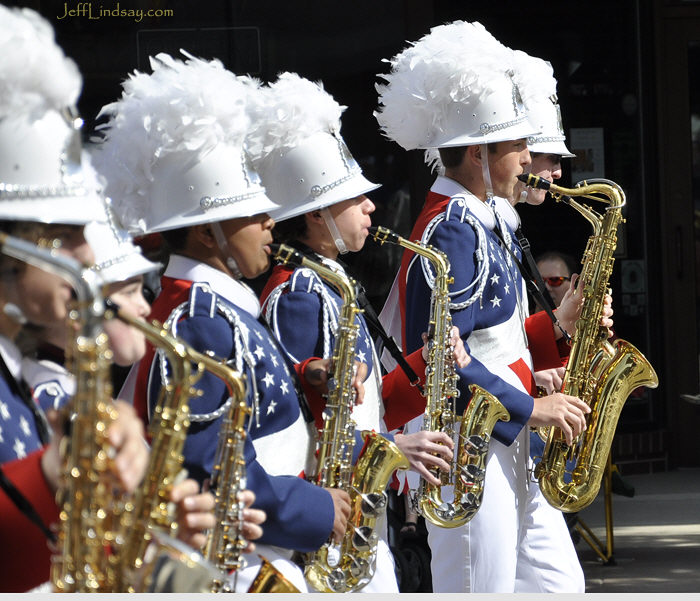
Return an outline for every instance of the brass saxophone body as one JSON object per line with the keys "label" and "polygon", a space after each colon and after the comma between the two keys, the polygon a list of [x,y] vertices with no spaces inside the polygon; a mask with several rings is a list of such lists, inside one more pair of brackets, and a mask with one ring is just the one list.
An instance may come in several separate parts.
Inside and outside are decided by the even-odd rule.
{"label": "brass saxophone body", "polygon": [[51,578],[53,589],[58,592],[113,592],[115,588],[118,555],[121,545],[118,529],[118,516],[126,497],[123,491],[114,489],[110,468],[112,452],[106,433],[116,414],[112,403],[110,370],[111,354],[102,325],[103,305],[101,286],[94,273],[71,258],[13,237],[0,234],[3,253],[59,276],[68,281],[76,292],[77,299],[69,309],[68,320],[76,331],[67,349],[66,365],[76,378],[76,393],[66,409],[71,424],[70,433],[62,443],[61,454],[63,464],[61,481],[57,495],[57,505],[61,507],[56,552],[52,557]]}
{"label": "brass saxophone body", "polygon": [[343,489],[350,495],[351,513],[342,543],[336,545],[330,541],[317,551],[307,554],[305,561],[305,577],[316,590],[323,592],[351,592],[359,590],[371,580],[375,570],[378,535],[375,530],[377,519],[385,510],[387,499],[385,490],[392,473],[397,469],[407,469],[409,465],[407,459],[394,443],[374,432],[362,431],[365,446],[354,470],[352,463],[354,444],[355,425],[350,416],[355,402],[352,382],[354,375],[355,348],[359,327],[354,318],[361,312],[356,303],[356,285],[352,279],[308,258],[286,245],[273,245],[273,258],[285,264],[310,268],[337,288],[342,300],[328,383],[329,391],[318,449],[318,468],[313,481],[321,487]]}
{"label": "brass saxophone body", "polygon": [[[424,390],[426,401],[423,430],[445,433],[453,439],[458,430],[457,444],[451,471],[448,475],[434,468],[430,471],[442,482],[438,487],[421,479],[415,502],[422,517],[439,527],[454,528],[463,525],[473,518],[482,503],[487,454],[492,430],[498,420],[509,421],[510,415],[497,398],[478,385],[470,384],[471,399],[461,417],[456,410],[456,400],[459,395],[457,384],[459,377],[455,370],[450,337],[452,325],[448,287],[454,279],[449,275],[450,264],[445,254],[429,245],[410,241],[385,228],[372,226],[370,233],[378,243],[390,242],[406,248],[430,261],[436,273],[431,298],[430,322],[428,329],[428,357]],[[441,487],[450,485],[454,487],[454,500],[450,502],[443,501]]]}
{"label": "brass saxophone body", "polygon": [[[551,505],[565,512],[576,512],[590,504],[597,495],[620,414],[630,392],[640,386],[655,388],[658,384],[658,377],[646,357],[629,342],[619,339],[611,344],[607,339],[607,332],[600,324],[614,262],[618,225],[623,219],[621,210],[627,200],[620,186],[608,180],[595,179],[573,188],[562,188],[531,174],[519,177],[528,185],[545,189],[558,201],[563,201],[583,215],[594,229],[584,252],[578,286],[583,295],[582,312],[577,322],[561,390],[586,402],[592,410],[587,416],[587,427],[570,448],[558,427],[549,428],[543,456],[535,472],[544,496]],[[575,195],[608,203],[603,215],[573,200]],[[565,479],[567,460],[575,459],[575,466],[570,473],[570,483]]]}
{"label": "brass saxophone body", "polygon": [[[125,313],[108,300],[104,319],[117,318],[141,332],[153,345],[164,353],[170,369],[168,380],[162,385],[149,427],[151,446],[145,477],[136,492],[132,503],[128,504],[124,511],[121,525],[124,542],[121,556],[118,590],[122,592],[198,592],[185,589],[176,591],[158,590],[158,582],[167,580],[158,574],[163,568],[170,573],[180,571],[189,577],[176,579],[181,587],[188,580],[198,587],[204,578],[218,578],[218,573],[193,549],[173,541],[178,525],[170,509],[170,494],[182,471],[183,458],[182,453],[189,426],[189,400],[193,393],[193,387],[205,368],[200,354],[170,333],[167,328],[155,321],[148,323]],[[201,573],[201,577],[195,577],[195,570]]]}

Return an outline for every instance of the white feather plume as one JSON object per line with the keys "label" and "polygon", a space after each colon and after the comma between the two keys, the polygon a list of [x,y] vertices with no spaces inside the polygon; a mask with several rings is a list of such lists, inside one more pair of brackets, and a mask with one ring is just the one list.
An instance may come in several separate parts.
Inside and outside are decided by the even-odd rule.
{"label": "white feather plume", "polygon": [[540,102],[556,94],[557,82],[553,74],[553,68],[549,62],[539,58],[531,56],[520,50],[514,51],[515,69],[514,80],[518,86],[521,96],[526,107],[533,102]]}
{"label": "white feather plume", "polygon": [[321,82],[315,83],[294,73],[286,72],[279,75],[277,81],[262,89],[263,93],[258,96],[258,102],[252,103],[253,119],[254,124],[247,141],[247,148],[255,170],[262,174],[276,150],[293,148],[313,134],[320,132],[339,134],[341,126],[341,115],[346,107],[341,105],[328,93],[324,90]]}
{"label": "white feather plume", "polygon": [[442,131],[443,125],[442,120],[453,103],[463,104],[467,109],[480,101],[492,91],[489,83],[513,66],[512,51],[497,40],[478,22],[458,21],[432,28],[429,33],[390,60],[391,73],[378,75],[387,83],[375,85],[379,95],[380,108],[375,115],[385,136],[408,150],[426,146],[437,131]]}
{"label": "white feather plume", "polygon": [[158,159],[172,153],[182,153],[194,162],[222,143],[242,147],[250,126],[248,99],[260,87],[258,81],[248,77],[237,77],[216,60],[208,61],[194,57],[181,50],[187,61],[177,60],[164,53],[150,59],[152,74],[134,72],[123,84],[123,93],[119,100],[103,107],[99,116],[108,116],[110,121],[96,128],[104,131],[104,138],[94,154],[94,163],[106,181],[105,194],[110,197],[125,226],[137,229],[143,222],[147,202],[154,179],[152,171]]}
{"label": "white feather plume", "polygon": [[0,4],[0,82],[0,118],[14,114],[29,114],[33,118],[37,118],[50,109],[58,110],[76,103],[82,87],[82,78],[74,61],[66,57],[61,48],[56,44],[53,29],[47,20],[31,9],[8,8]]}

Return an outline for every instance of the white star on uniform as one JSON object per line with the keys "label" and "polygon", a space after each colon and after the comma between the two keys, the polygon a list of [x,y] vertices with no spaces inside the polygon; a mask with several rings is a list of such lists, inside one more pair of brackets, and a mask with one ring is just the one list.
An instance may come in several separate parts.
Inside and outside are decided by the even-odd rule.
{"label": "white star on uniform", "polygon": [[496,260],[494,255],[493,252],[490,252],[489,255],[491,259],[492,262],[496,262],[494,261]]}
{"label": "white star on uniform", "polygon": [[263,380],[268,388],[273,384],[274,384],[274,376],[268,372],[266,372],[266,374]]}
{"label": "white star on uniform", "polygon": [[271,354],[271,361],[274,367],[276,367],[278,366],[278,362],[274,354]]}
{"label": "white star on uniform", "polygon": [[365,351],[359,351],[357,354],[357,356],[358,360],[364,363],[366,362],[366,356],[364,352]]}
{"label": "white star on uniform", "polygon": [[7,405],[6,403],[0,401],[0,415],[4,420],[8,420],[10,416]]}
{"label": "white star on uniform", "polygon": [[31,432],[29,425],[29,424],[24,416],[20,416],[20,426],[25,435],[25,436],[29,436]]}
{"label": "white star on uniform", "polygon": [[280,385],[281,390],[283,394],[287,394],[289,390],[288,384],[286,381],[282,381]]}
{"label": "white star on uniform", "polygon": [[2,427],[0,427],[0,442],[4,442],[4,438],[2,434]]}
{"label": "white star on uniform", "polygon": [[261,340],[263,340],[263,336],[262,336],[261,332],[257,331],[254,332],[257,337]]}
{"label": "white star on uniform", "polygon": [[504,288],[506,294],[509,294],[509,287],[510,287],[508,283],[505,283]]}
{"label": "white star on uniform", "polygon": [[493,307],[497,307],[496,306],[500,307],[500,304],[501,300],[499,297],[495,296],[490,302],[492,302]]}
{"label": "white star on uniform", "polygon": [[258,358],[258,360],[262,359],[265,355],[264,351],[262,347],[258,345],[256,345],[256,349],[254,352],[254,353]]}
{"label": "white star on uniform", "polygon": [[15,452],[18,459],[21,459],[27,456],[26,455],[25,444],[21,441],[15,437],[15,443],[13,449]]}
{"label": "white star on uniform", "polygon": [[500,276],[499,275],[494,273],[492,277],[490,279],[492,285],[498,284],[500,280]]}
{"label": "white star on uniform", "polygon": [[267,415],[271,414],[269,413],[274,413],[276,404],[278,404],[273,400],[271,400],[268,406],[268,408],[266,414]]}

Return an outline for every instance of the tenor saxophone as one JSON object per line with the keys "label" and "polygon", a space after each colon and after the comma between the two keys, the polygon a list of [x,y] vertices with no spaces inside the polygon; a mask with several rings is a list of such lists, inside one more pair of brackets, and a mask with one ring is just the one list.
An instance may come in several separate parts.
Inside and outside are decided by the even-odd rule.
{"label": "tenor saxophone", "polygon": [[[120,561],[118,591],[123,592],[200,592],[201,583],[219,578],[218,571],[193,549],[173,541],[177,531],[177,522],[171,512],[170,493],[182,470],[183,457],[182,453],[189,426],[189,399],[196,391],[192,388],[206,368],[205,361],[211,361],[171,334],[156,321],[148,323],[125,312],[108,300],[104,319],[118,318],[139,331],[157,348],[165,354],[170,370],[167,382],[163,382],[149,427],[151,446],[146,474],[131,503],[125,507],[121,523],[123,543]],[[178,587],[191,585],[194,589],[163,590],[158,587],[170,585],[157,583],[176,581]],[[160,571],[169,573],[168,579],[159,575]],[[179,571],[185,576],[174,576]]]}
{"label": "tenor saxophone", "polygon": [[[560,429],[550,426],[542,458],[535,472],[544,496],[551,505],[565,512],[576,512],[588,506],[597,495],[620,414],[631,391],[640,386],[655,388],[658,384],[658,378],[651,364],[639,350],[627,341],[618,338],[612,345],[607,339],[607,331],[600,324],[614,262],[618,225],[623,220],[622,209],[626,201],[622,187],[608,180],[598,179],[582,182],[574,188],[562,188],[532,174],[518,176],[528,185],[548,190],[555,199],[571,206],[589,221],[593,229],[584,252],[578,287],[583,296],[582,312],[577,322],[561,390],[586,402],[592,411],[586,416],[587,426],[571,446],[567,445]],[[573,200],[574,195],[603,202],[608,205],[603,215]],[[567,471],[567,460],[573,460],[576,464],[571,471]]]}
{"label": "tenor saxophone", "polygon": [[387,499],[385,491],[390,477],[396,469],[407,469],[409,465],[407,459],[394,443],[373,432],[361,431],[366,444],[353,470],[352,459],[355,442],[355,425],[351,417],[354,401],[352,382],[354,375],[355,346],[359,330],[355,317],[361,312],[356,303],[356,284],[352,279],[308,258],[286,245],[272,245],[274,258],[284,264],[310,268],[337,288],[342,300],[328,383],[329,390],[318,453],[318,468],[312,480],[320,487],[344,489],[350,496],[351,512],[342,542],[338,544],[328,541],[317,551],[307,554],[305,561],[305,577],[314,589],[323,592],[351,592],[359,590],[370,581],[375,571],[378,535],[375,530],[377,519],[385,510]]}
{"label": "tenor saxophone", "polygon": [[[435,284],[431,296],[430,322],[428,328],[428,356],[425,385],[423,391],[427,401],[422,430],[444,432],[453,439],[458,429],[457,447],[449,474],[432,467],[431,471],[440,481],[441,485],[433,485],[422,478],[415,496],[415,505],[422,516],[435,525],[446,528],[459,527],[472,519],[480,507],[483,496],[487,454],[492,430],[498,420],[509,421],[510,415],[497,398],[478,385],[470,384],[471,398],[462,416],[457,415],[456,402],[460,392],[457,388],[458,375],[455,369],[450,340],[452,325],[449,303],[449,286],[454,279],[449,275],[450,264],[445,254],[429,245],[410,241],[383,227],[370,227],[370,235],[379,243],[389,242],[405,248],[429,260],[435,271]],[[442,499],[442,486],[454,486],[454,500],[448,503]]]}
{"label": "tenor saxophone", "polygon": [[61,277],[71,284],[78,299],[69,307],[68,321],[76,330],[67,350],[67,366],[76,378],[76,393],[66,409],[70,417],[70,433],[61,444],[62,475],[57,496],[57,505],[61,508],[56,550],[52,557],[51,578],[53,589],[58,592],[114,592],[116,581],[117,560],[121,544],[118,531],[118,518],[121,506],[127,499],[123,491],[115,489],[111,475],[112,448],[106,433],[116,414],[112,401],[108,341],[102,327],[103,303],[100,284],[95,274],[71,258],[5,234],[0,234],[3,253]]}

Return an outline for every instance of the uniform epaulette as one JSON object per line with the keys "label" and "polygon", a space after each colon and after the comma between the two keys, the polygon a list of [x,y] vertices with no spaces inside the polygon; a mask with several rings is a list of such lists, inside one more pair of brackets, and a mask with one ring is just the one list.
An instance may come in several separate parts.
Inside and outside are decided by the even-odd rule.
{"label": "uniform epaulette", "polygon": [[217,304],[217,295],[207,283],[201,282],[196,282],[191,286],[188,304],[188,312],[190,317],[195,315],[206,316],[213,318],[216,312]]}

